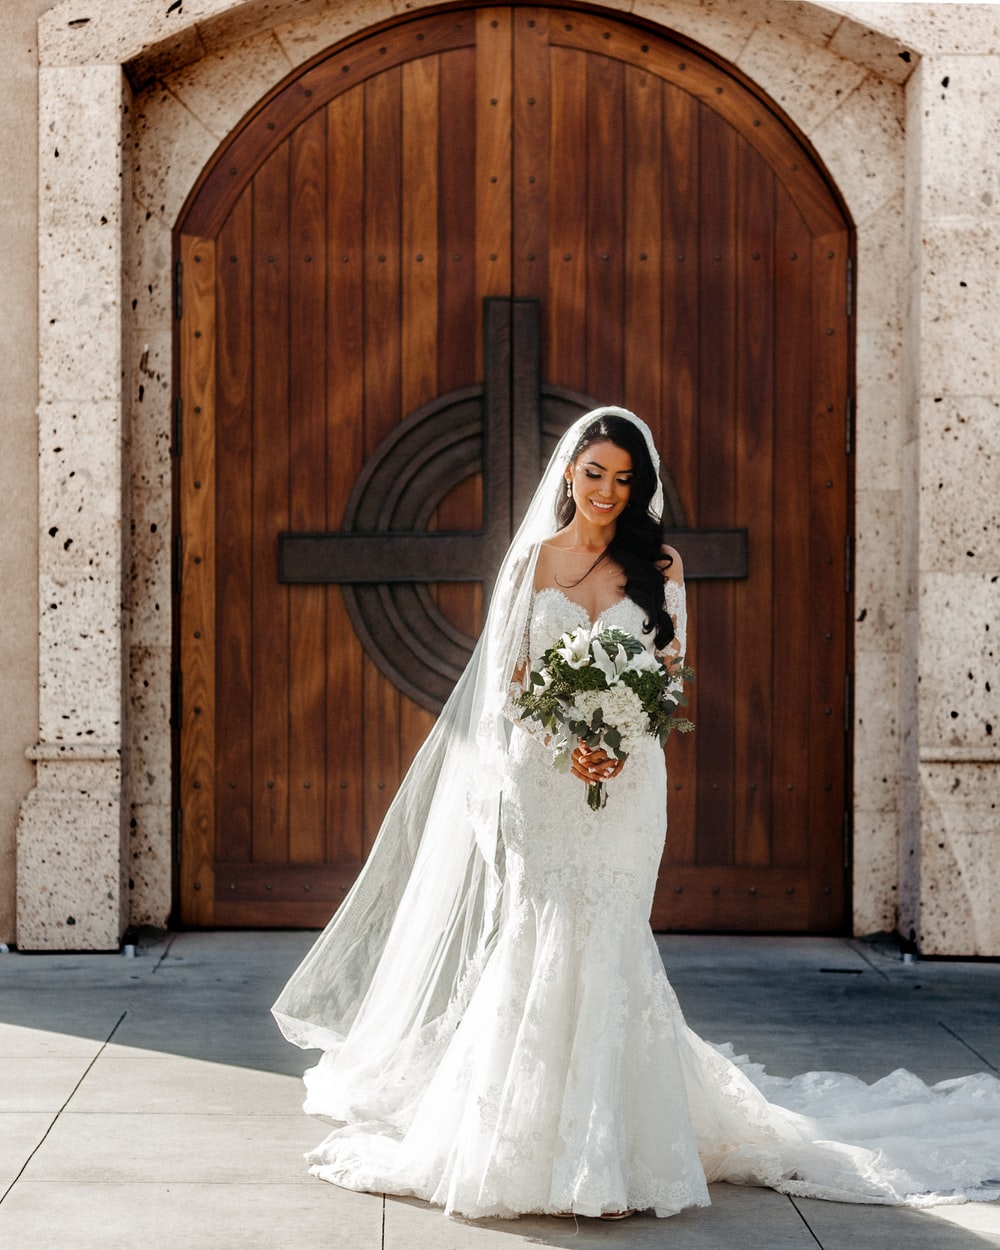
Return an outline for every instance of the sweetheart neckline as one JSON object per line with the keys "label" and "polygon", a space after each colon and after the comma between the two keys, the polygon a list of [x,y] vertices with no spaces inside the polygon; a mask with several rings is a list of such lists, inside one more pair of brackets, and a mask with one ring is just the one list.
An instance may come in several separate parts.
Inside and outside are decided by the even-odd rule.
{"label": "sweetheart neckline", "polygon": [[559,596],[565,601],[581,611],[592,626],[596,621],[601,619],[613,608],[622,603],[635,603],[628,596],[624,596],[608,605],[595,617],[590,614],[586,607],[570,597],[560,587],[543,587],[533,591],[534,597],[544,593],[553,593]]}

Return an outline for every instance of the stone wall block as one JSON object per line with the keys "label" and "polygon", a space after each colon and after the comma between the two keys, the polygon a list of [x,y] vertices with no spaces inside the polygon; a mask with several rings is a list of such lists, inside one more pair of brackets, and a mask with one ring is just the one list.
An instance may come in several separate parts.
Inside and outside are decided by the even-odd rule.
{"label": "stone wall block", "polygon": [[867,652],[856,655],[854,682],[854,802],[857,809],[876,812],[897,810],[899,800],[898,737],[898,720],[900,658],[897,654]]}
{"label": "stone wall block", "polygon": [[39,576],[40,612],[40,737],[42,742],[118,742],[121,734],[121,590],[116,568],[95,573],[58,576],[44,572]]}
{"label": "stone wall block", "polygon": [[922,65],[921,86],[924,106],[923,133],[923,212],[928,219],[987,216],[996,219],[1000,214],[1000,167],[996,158],[1000,148],[1000,62],[993,56],[926,56]]}
{"label": "stone wall block", "polygon": [[43,228],[69,230],[106,227],[109,234],[115,233],[120,220],[120,179],[121,147],[118,127],[107,126],[108,115],[117,115],[121,106],[122,74],[117,63],[68,69],[43,67],[39,70],[39,150],[40,178],[47,194],[40,198],[40,223]]}
{"label": "stone wall block", "polygon": [[280,43],[271,32],[220,47],[198,62],[169,76],[165,81],[170,92],[220,141],[231,131],[234,115],[241,116],[257,104],[265,93],[289,74],[291,65]]}
{"label": "stone wall block", "polygon": [[920,568],[950,573],[995,573],[1000,570],[1000,398],[965,396],[954,399],[923,399],[921,416],[922,434],[920,466],[921,519]]}
{"label": "stone wall block", "polygon": [[169,491],[172,477],[171,448],[172,443],[171,374],[172,338],[167,330],[133,332],[130,337],[129,355],[130,377],[131,444],[130,469],[133,490]]}
{"label": "stone wall block", "polygon": [[870,74],[810,133],[810,139],[822,156],[827,168],[849,204],[854,221],[859,227],[888,202],[897,200],[902,192],[905,138],[903,122],[904,104],[903,93],[897,84]]}
{"label": "stone wall block", "polygon": [[1000,230],[988,221],[925,221],[922,226],[923,250],[920,314],[922,394],[934,396],[959,395],[987,395],[1000,393],[1000,318],[996,315],[1000,300]]}
{"label": "stone wall block", "polygon": [[40,478],[39,483],[39,525],[42,568],[54,574],[70,572],[100,572],[117,562],[120,543],[121,476],[121,449],[115,435],[118,413],[114,403],[48,403],[39,407]]}
{"label": "stone wall block", "polygon": [[929,572],[922,575],[920,606],[920,667],[919,738],[922,750],[945,748],[1000,750],[1000,681],[997,676],[1000,635],[1000,585],[995,574]]}
{"label": "stone wall block", "polygon": [[136,926],[148,925],[166,927],[172,909],[172,841],[171,808],[168,804],[138,803],[131,807],[129,829],[128,885],[129,923]]}
{"label": "stone wall block", "polygon": [[[829,50],[844,58],[866,66],[876,72],[879,76],[901,84],[905,82],[912,71],[915,57],[905,43],[846,16],[841,22],[829,42]],[[908,54],[904,60],[903,52]]]}
{"label": "stone wall block", "polygon": [[134,199],[130,203],[130,217],[128,228],[131,232],[129,247],[131,264],[124,285],[129,327],[135,334],[147,336],[169,329],[173,312],[173,239],[170,224]]}
{"label": "stone wall block", "polygon": [[903,485],[901,458],[903,415],[903,342],[899,332],[870,330],[858,333],[856,351],[857,363],[855,441],[858,491],[899,492]]}
{"label": "stone wall block", "polygon": [[666,28],[701,43],[727,59],[734,61],[753,33],[756,20],[745,11],[739,11],[733,6],[707,8],[703,5],[688,3],[683,0],[634,0],[630,9],[636,16],[661,24]]}
{"label": "stone wall block", "polygon": [[922,816],[922,911],[919,937],[923,954],[940,954],[974,956],[995,955],[1000,948],[1000,911],[995,904],[1000,892],[1000,759],[996,762],[939,762],[920,765]]}
{"label": "stone wall block", "polygon": [[736,63],[753,81],[761,85],[807,135],[868,77],[869,71],[864,67],[845,60],[799,35],[758,27],[739,55]]}
{"label": "stone wall block", "polygon": [[130,669],[131,677],[129,734],[130,748],[130,800],[133,805],[152,804],[170,805],[171,799],[171,752],[170,729],[171,699],[171,650],[169,645],[155,647],[132,646],[130,653]]}
{"label": "stone wall block", "polygon": [[[359,26],[359,12],[355,0],[328,0],[327,7],[317,14],[298,17],[293,21],[275,27],[273,33],[292,67],[299,65],[357,31]],[[364,12],[365,22],[373,24],[391,18],[399,6],[391,0],[369,0]]]}
{"label": "stone wall block", "polygon": [[39,392],[42,400],[116,400],[120,397],[121,323],[121,253],[119,236],[109,221],[108,226],[41,231],[39,239],[39,287],[40,309],[39,344]]}
{"label": "stone wall block", "polygon": [[853,930],[858,935],[895,931],[898,923],[898,812],[891,809],[869,810],[856,807],[853,818],[852,889]]}
{"label": "stone wall block", "polygon": [[[904,196],[900,193],[887,201],[868,217],[857,233],[857,263],[856,286],[857,323],[860,333],[859,349],[870,333],[892,332],[899,335],[903,330],[904,284],[907,267]],[[859,363],[859,379],[865,375]]]}
{"label": "stone wall block", "polygon": [[173,226],[191,188],[219,145],[219,138],[200,121],[166,88],[159,86],[136,99],[133,116],[133,136],[132,195],[145,210],[160,216],[169,227]]}
{"label": "stone wall block", "polygon": [[120,804],[121,769],[117,758],[99,758],[99,750],[92,758],[38,759],[38,784],[22,804],[17,837],[18,885],[18,946],[25,950],[116,950],[124,927],[120,873],[122,830]]}
{"label": "stone wall block", "polygon": [[140,646],[161,646],[170,644],[172,592],[170,496],[155,490],[140,490],[133,494],[131,553],[129,575],[129,607],[130,637],[133,644]]}
{"label": "stone wall block", "polygon": [[[77,66],[103,63],[126,64],[146,54],[179,56],[193,54],[197,44],[196,22],[241,4],[243,0],[185,0],[184,5],[174,8],[168,3],[150,4],[148,0],[111,0],[86,6],[85,13],[74,0],[64,0],[39,17],[39,56],[43,64],[57,66]],[[79,25],[84,16],[89,20]]]}
{"label": "stone wall block", "polygon": [[885,38],[892,39],[922,55],[929,53],[968,53],[991,55],[1000,54],[1000,24],[997,20],[995,5],[986,3],[953,3],[949,0],[942,4],[898,3],[893,0],[835,0],[823,6],[843,13],[855,21],[868,23]]}
{"label": "stone wall block", "polygon": [[856,495],[856,531],[854,577],[855,652],[897,653],[901,648],[900,624],[903,607],[903,591],[901,565],[902,530],[901,501],[899,491],[859,490]]}
{"label": "stone wall block", "polygon": [[[238,6],[219,7],[217,12],[198,21],[200,38],[207,51],[211,54],[259,34],[269,32],[278,24],[308,18],[326,9],[329,0],[250,0]],[[378,18],[369,19],[366,4],[363,11],[358,12],[359,6],[355,4],[357,26],[365,27]]]}

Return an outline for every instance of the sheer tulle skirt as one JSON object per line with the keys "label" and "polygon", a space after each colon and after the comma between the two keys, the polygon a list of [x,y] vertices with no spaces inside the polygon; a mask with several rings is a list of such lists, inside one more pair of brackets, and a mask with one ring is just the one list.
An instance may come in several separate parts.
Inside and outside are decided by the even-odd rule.
{"label": "sheer tulle skirt", "polygon": [[[663,1216],[708,1202],[706,1180],[765,1185],[787,1193],[856,1202],[928,1204],[1000,1197],[1000,1081],[983,1074],[930,1087],[901,1070],[870,1086],[846,1074],[812,1073],[786,1081],[701,1040],[686,1026],[649,929],[648,918],[662,844],[665,782],[661,751],[652,743],[630,758],[600,814],[586,808],[581,782],[553,771],[549,754],[526,734],[519,734],[504,805],[507,882],[502,928],[477,985],[418,1051],[407,1056],[386,1096],[337,1126],[309,1158],[314,1175],[353,1189],[418,1196],[469,1218],[569,1211],[588,1216],[635,1206]],[[328,1115],[343,1106],[343,1079],[331,1057],[307,1074],[307,1110]]]}

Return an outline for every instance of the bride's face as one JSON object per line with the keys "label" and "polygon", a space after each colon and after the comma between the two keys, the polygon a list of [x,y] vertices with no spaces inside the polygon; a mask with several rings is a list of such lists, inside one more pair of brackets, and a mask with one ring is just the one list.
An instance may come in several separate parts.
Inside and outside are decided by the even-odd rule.
{"label": "bride's face", "polygon": [[609,441],[600,441],[591,444],[582,451],[567,471],[567,480],[571,485],[574,502],[582,519],[602,527],[613,524],[627,505],[631,493],[632,473],[632,458],[628,452]]}

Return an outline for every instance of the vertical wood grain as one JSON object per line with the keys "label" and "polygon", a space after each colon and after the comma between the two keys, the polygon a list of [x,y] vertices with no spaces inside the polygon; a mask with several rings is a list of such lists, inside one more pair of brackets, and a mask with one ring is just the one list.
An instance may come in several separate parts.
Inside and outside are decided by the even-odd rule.
{"label": "vertical wood grain", "polygon": [[217,467],[216,484],[216,606],[218,626],[216,642],[216,843],[219,862],[244,863],[252,861],[252,729],[253,721],[252,542],[253,504],[252,497],[253,427],[251,422],[253,370],[253,319],[252,193],[242,195],[219,234],[217,252],[219,258],[216,288],[218,330],[216,408]]}
{"label": "vertical wood grain", "polygon": [[[318,111],[290,136],[289,201],[289,363],[289,521],[293,531],[323,530],[326,518],[327,427],[325,363],[326,333],[326,162],[327,144],[325,111]],[[288,827],[289,861],[296,863],[322,863],[325,849],[327,750],[326,592],[322,586],[289,586],[289,796]]]}
{"label": "vertical wood grain", "polygon": [[185,311],[179,328],[181,360],[180,389],[186,410],[192,414],[186,429],[186,443],[180,466],[180,494],[182,551],[180,619],[180,661],[182,678],[184,726],[180,767],[180,795],[184,835],[181,875],[181,911],[188,924],[209,924],[213,921],[215,840],[214,801],[215,755],[215,412],[216,372],[215,241],[183,235],[180,241],[180,259],[183,266]]}
{"label": "vertical wood grain", "polygon": [[253,859],[259,863],[284,863],[288,858],[289,675],[289,588],[277,582],[277,534],[289,526],[289,224],[289,149],[286,143],[272,154],[257,173],[253,185],[253,451],[252,484],[253,525],[252,674],[254,697],[253,744]]}
{"label": "vertical wood grain", "polygon": [[[327,145],[326,264],[327,288],[326,351],[327,432],[325,461],[327,486],[326,530],[339,530],[351,488],[364,463],[364,86],[358,85],[327,106]],[[327,612],[326,659],[327,679],[326,702],[326,859],[328,863],[359,867],[363,858],[363,792],[357,744],[361,735],[363,650],[351,626],[340,586],[326,587]]]}

